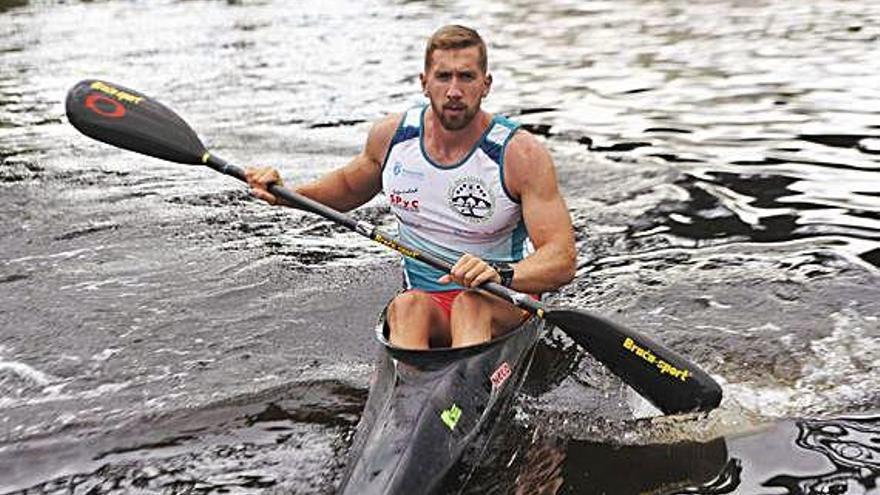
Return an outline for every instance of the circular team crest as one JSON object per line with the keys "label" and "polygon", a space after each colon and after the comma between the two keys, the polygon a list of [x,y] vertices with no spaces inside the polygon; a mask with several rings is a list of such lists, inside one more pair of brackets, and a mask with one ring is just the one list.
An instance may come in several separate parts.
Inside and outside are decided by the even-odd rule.
{"label": "circular team crest", "polygon": [[495,197],[492,191],[481,178],[470,176],[457,179],[448,190],[448,199],[450,207],[471,223],[483,223],[489,220],[495,210]]}

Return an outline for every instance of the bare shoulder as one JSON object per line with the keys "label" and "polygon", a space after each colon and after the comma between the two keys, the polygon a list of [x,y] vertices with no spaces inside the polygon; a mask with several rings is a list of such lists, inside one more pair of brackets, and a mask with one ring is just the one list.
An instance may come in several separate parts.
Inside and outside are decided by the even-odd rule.
{"label": "bare shoulder", "polygon": [[391,114],[379,119],[374,122],[370,131],[370,134],[379,137],[384,137],[390,140],[399,125],[404,113],[394,113],[396,114]]}
{"label": "bare shoulder", "polygon": [[556,179],[552,157],[546,147],[538,138],[528,131],[520,129],[513,136],[507,146],[504,159],[504,167],[505,181],[512,193],[516,196],[520,196],[522,189],[530,187],[548,187],[548,180],[555,185]]}
{"label": "bare shoulder", "polygon": [[365,152],[370,158],[379,163],[384,162],[384,157],[393,136],[403,116],[402,112],[383,117],[374,122],[369,132],[365,148]]}
{"label": "bare shoulder", "polygon": [[533,134],[523,129],[519,129],[513,136],[508,144],[507,149],[506,160],[530,162],[539,159],[545,159],[550,158],[549,153],[543,143]]}

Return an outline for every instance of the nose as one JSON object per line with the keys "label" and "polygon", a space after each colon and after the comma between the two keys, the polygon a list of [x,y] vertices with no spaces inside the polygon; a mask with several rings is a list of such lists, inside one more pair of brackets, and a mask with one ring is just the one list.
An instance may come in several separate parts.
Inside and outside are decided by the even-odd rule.
{"label": "nose", "polygon": [[463,93],[459,87],[459,82],[458,84],[457,78],[453,78],[447,90],[446,94],[448,98],[453,99],[460,99],[463,97]]}

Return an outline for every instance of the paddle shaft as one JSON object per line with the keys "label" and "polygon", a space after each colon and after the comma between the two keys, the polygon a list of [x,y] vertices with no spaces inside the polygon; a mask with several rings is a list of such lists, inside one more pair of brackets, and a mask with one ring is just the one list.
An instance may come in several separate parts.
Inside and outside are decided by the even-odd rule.
{"label": "paddle shaft", "polygon": [[[270,184],[268,191],[289,205],[324,217],[361,235],[398,252],[410,258],[424,263],[446,273],[450,273],[454,265],[433,254],[415,249],[387,234],[377,227],[368,222],[356,220],[350,216],[309,198],[276,184]],[[484,290],[540,317],[544,316],[545,309],[542,303],[525,294],[488,280],[479,286]],[[205,153],[202,160],[210,168],[243,181],[247,182],[244,170],[210,153]]]}
{"label": "paddle shaft", "polygon": [[[664,346],[629,328],[617,324],[585,310],[547,307],[527,295],[493,282],[486,282],[480,288],[544,319],[559,328],[637,391],[666,413],[713,409],[720,403],[722,392],[720,385],[692,362]],[[134,90],[101,80],[87,79],[76,84],[68,93],[65,106],[70,123],[87,136],[122,148],[178,163],[206,166],[246,182],[244,170],[210,154],[192,128],[174,112],[157,101]],[[274,184],[268,190],[289,206],[317,214],[411,258],[449,274],[453,265],[433,254],[414,249],[366,222],[356,220],[327,206]]]}

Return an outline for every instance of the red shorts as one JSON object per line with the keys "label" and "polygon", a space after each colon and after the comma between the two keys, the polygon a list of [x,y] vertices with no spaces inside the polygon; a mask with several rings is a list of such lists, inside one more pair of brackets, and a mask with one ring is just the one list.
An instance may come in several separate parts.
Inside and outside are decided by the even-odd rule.
{"label": "red shorts", "polygon": [[[451,314],[452,304],[454,300],[464,289],[435,292],[427,292],[433,300],[445,313],[448,318]],[[533,294],[529,294],[534,300],[540,300],[539,296]]]}

